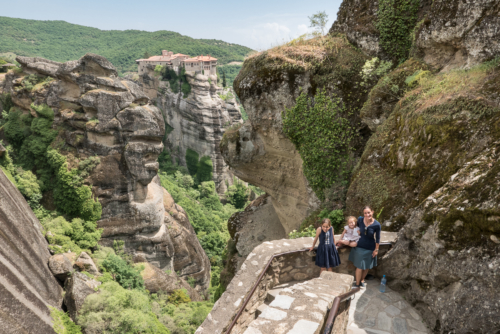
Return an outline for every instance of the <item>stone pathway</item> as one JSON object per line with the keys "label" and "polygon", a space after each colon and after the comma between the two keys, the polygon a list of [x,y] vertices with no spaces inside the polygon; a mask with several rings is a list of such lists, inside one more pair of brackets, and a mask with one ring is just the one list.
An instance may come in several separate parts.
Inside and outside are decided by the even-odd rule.
{"label": "stone pathway", "polygon": [[340,274],[329,272],[323,272],[320,277],[305,281],[299,282],[291,282],[280,285],[269,291],[266,298],[266,302],[258,307],[256,313],[258,317],[250,323],[244,334],[321,334],[321,330],[333,301],[335,297],[344,293],[350,290],[352,285],[353,279],[351,275]]}
{"label": "stone pathway", "polygon": [[408,303],[399,294],[387,287],[385,293],[379,292],[380,279],[367,280],[364,289],[357,293],[355,299],[351,301],[347,334],[426,334],[430,333],[422,319],[421,315]]}

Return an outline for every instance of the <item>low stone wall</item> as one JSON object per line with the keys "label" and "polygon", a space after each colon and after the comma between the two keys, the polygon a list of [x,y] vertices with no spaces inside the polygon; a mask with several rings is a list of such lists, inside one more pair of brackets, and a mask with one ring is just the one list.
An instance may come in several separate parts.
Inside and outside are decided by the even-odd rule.
{"label": "low stone wall", "polygon": [[[307,249],[311,247],[313,238],[307,238],[275,240],[271,242],[265,242],[256,247],[247,257],[240,269],[201,326],[197,329],[196,334],[221,334],[226,333],[229,326],[251,291],[255,283],[271,258],[279,254]],[[237,322],[231,333],[236,334],[243,333],[248,326],[256,317],[257,308],[265,302],[268,292],[276,286],[293,281],[302,281],[309,280],[319,277],[320,268],[315,265],[315,252],[297,252],[275,257],[266,272]],[[341,265],[333,270],[338,273],[354,275],[355,268],[348,260],[350,248],[344,248],[339,250]],[[335,333],[345,333],[348,306],[343,303],[338,316],[334,330]],[[396,233],[382,232],[381,243],[388,243],[395,242]],[[378,260],[379,264],[383,261],[382,257],[390,249],[391,245],[381,245]],[[370,272],[375,276],[379,276],[376,268]],[[341,236],[335,236],[336,240]]]}

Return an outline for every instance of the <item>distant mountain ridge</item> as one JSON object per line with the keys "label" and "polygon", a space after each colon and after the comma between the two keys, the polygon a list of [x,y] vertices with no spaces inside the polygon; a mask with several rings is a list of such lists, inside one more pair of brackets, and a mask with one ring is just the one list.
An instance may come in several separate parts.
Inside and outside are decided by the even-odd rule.
{"label": "distant mountain ridge", "polygon": [[225,42],[220,40],[196,39],[174,32],[165,30],[153,32],[134,30],[105,30],[73,24],[63,21],[44,21],[13,18],[0,16],[0,54],[11,52],[23,56],[37,56],[61,62],[78,59],[85,54],[89,52],[104,56],[114,64],[119,72],[134,71],[138,70],[134,60],[144,57],[145,51],[152,55],[161,54],[161,50],[165,49],[193,56],[204,54],[209,54],[217,58],[220,64],[226,64],[233,61],[243,61],[245,56],[253,50],[240,45]]}

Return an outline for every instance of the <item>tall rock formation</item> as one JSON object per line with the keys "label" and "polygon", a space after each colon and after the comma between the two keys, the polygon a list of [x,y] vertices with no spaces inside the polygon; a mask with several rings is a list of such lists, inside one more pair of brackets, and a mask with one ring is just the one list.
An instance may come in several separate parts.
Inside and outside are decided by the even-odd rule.
{"label": "tall rock formation", "polygon": [[[286,233],[299,228],[301,222],[313,211],[319,208],[320,201],[310,187],[302,169],[302,159],[292,143],[285,135],[282,128],[282,112],[294,106],[296,99],[302,91],[312,94],[323,88],[352,103],[353,108],[359,108],[366,97],[357,84],[361,67],[368,58],[354,48],[342,37],[333,37],[323,44],[320,39],[305,41],[299,46],[284,45],[248,58],[244,63],[242,69],[234,83],[235,90],[249,116],[249,120],[240,127],[229,130],[225,133],[220,147],[225,160],[234,170],[235,175],[241,179],[259,187],[271,196],[273,206]],[[360,154],[364,143],[364,134],[361,130],[356,154]],[[355,113],[352,117],[352,122],[359,122]]]}
{"label": "tall rock formation", "polygon": [[[498,280],[498,268],[500,264],[500,221],[498,183],[500,179],[498,160],[500,101],[500,66],[493,59],[499,56],[500,1],[451,2],[422,0],[417,11],[410,55],[422,60],[410,59],[391,71],[371,89],[363,108],[359,108],[360,130],[370,138],[359,150],[363,152],[353,172],[347,195],[345,211],[349,214],[359,213],[367,203],[374,206],[385,229],[400,231],[395,246],[385,257],[380,271],[388,276],[390,286],[398,290],[424,314],[427,325],[437,333],[495,333],[500,326],[497,316],[500,312]],[[239,177],[258,185],[269,193],[282,223],[297,226],[299,219],[291,217],[299,201],[303,218],[310,198],[304,191],[297,191],[299,183],[307,184],[302,172],[300,158],[281,130],[281,111],[293,105],[299,87],[311,94],[315,94],[310,79],[328,70],[326,64],[317,67],[317,71],[293,72],[311,57],[302,43],[289,44],[247,59],[234,86],[251,119],[239,129],[227,132],[221,146],[225,158]],[[381,46],[377,24],[381,1],[345,0],[341,6],[337,20],[330,30],[332,38],[345,38],[369,57],[391,58]],[[353,102],[345,98],[356,88],[340,85],[347,106]],[[289,210],[280,209],[279,196],[289,196]],[[449,71],[456,68],[473,68],[468,71]],[[283,160],[296,154],[297,160]],[[478,67],[472,67],[486,61],[491,61]],[[338,80],[328,80],[330,86]],[[360,80],[351,76],[352,83]]]}
{"label": "tall rock formation", "polygon": [[62,289],[48,267],[49,254],[47,242],[41,233],[42,227],[19,191],[8,179],[1,169],[0,171],[0,297],[0,320],[1,332],[7,334],[30,333],[53,334],[52,320],[48,306],[59,308],[62,304]]}
{"label": "tall rock formation", "polygon": [[[84,182],[92,186],[93,193],[102,205],[102,216],[97,226],[103,229],[101,245],[112,246],[114,240],[124,240],[125,250],[140,262],[148,261],[163,270],[178,268],[182,272],[185,266],[193,265],[185,260],[183,265],[175,264],[175,250],[165,222],[164,193],[157,175],[158,167],[157,157],[163,151],[164,121],[160,109],[153,105],[138,85],[131,81],[120,79],[113,65],[103,57],[90,53],[78,60],[60,63],[40,58],[18,57],[17,61],[22,65],[23,73],[9,72],[2,84],[2,92],[10,94],[14,105],[25,113],[31,112],[31,103],[37,105],[46,104],[54,110],[55,115],[53,127],[59,131],[56,141],[61,152],[74,164],[90,156],[99,156],[100,162]],[[210,276],[209,264],[199,266],[196,271],[191,266],[186,275],[195,277],[198,289],[204,290],[208,287]],[[190,247],[189,257],[198,264],[208,264],[208,259],[195,237],[185,236],[192,243],[198,243],[198,249]],[[37,76],[42,83],[28,90],[22,82],[30,74]],[[190,235],[189,229],[182,232]]]}
{"label": "tall rock formation", "polygon": [[[156,105],[161,109],[165,121],[167,133],[165,139],[165,145],[170,151],[173,158],[182,165],[186,167],[186,151],[190,149],[198,153],[199,157],[207,156],[211,158],[213,166],[213,180],[216,185],[217,192],[221,195],[227,190],[227,185],[233,185],[233,174],[222,158],[219,147],[223,134],[228,128],[243,122],[236,98],[230,90],[223,90],[217,86],[217,77],[213,75],[194,74],[194,72],[187,72],[186,76],[192,90],[186,98],[182,92],[174,93],[167,82],[159,81],[150,70],[141,76],[141,84],[148,90],[152,97],[156,95]],[[155,93],[155,88],[159,91],[157,95]]]}

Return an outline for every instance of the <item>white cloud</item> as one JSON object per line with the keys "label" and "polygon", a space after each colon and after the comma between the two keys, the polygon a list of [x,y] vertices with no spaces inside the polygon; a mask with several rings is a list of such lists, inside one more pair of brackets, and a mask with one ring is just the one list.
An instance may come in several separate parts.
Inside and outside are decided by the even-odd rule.
{"label": "white cloud", "polygon": [[300,35],[302,35],[310,32],[310,31],[309,27],[304,24],[301,24],[297,26],[298,30],[298,31]]}

